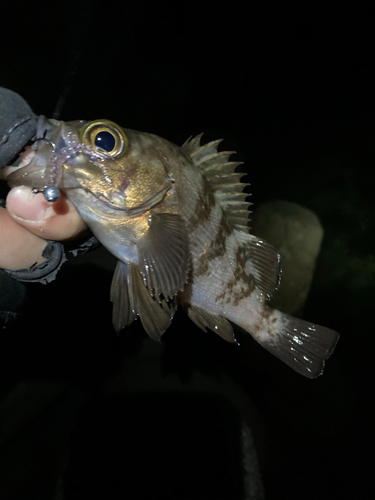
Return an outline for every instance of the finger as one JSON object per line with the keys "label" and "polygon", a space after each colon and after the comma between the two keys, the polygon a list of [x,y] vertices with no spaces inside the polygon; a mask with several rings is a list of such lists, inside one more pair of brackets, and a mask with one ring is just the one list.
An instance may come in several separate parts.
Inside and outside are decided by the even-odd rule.
{"label": "finger", "polygon": [[47,243],[45,240],[31,233],[26,229],[17,223],[4,208],[0,208],[0,268],[12,270],[24,269],[29,268],[35,264],[39,264],[46,260],[42,257],[42,253]]}
{"label": "finger", "polygon": [[12,217],[21,225],[34,234],[45,239],[58,240],[64,240],[74,238],[86,228],[85,224],[69,199],[62,193],[60,197],[56,202],[52,203],[47,202],[42,193],[33,194],[30,188],[24,186],[20,186],[12,189],[8,194],[6,202],[7,209]]}

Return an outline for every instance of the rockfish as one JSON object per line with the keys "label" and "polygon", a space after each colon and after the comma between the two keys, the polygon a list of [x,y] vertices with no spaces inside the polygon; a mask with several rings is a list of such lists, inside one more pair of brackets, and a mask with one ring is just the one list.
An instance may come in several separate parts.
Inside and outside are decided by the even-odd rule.
{"label": "rockfish", "polygon": [[321,374],[326,360],[333,351],[339,336],[335,331],[296,318],[269,307],[266,302],[278,287],[280,276],[280,255],[274,248],[263,240],[249,233],[248,223],[249,207],[240,174],[235,171],[240,162],[230,161],[231,152],[217,150],[220,140],[201,145],[201,135],[187,140],[181,147],[155,135],[122,128],[108,120],[64,122],[40,117],[35,140],[21,167],[8,177],[9,186],[26,185],[43,192],[48,201],[55,202],[61,190],[66,194],[95,236],[118,260],[110,291],[110,298],[113,303],[113,324],[117,333],[139,316],[145,330],[152,339],[158,340],[170,325],[178,304],[182,306],[192,321],[204,331],[208,328],[230,342],[236,342],[232,322],[244,329],[260,344],[302,375],[313,379]]}

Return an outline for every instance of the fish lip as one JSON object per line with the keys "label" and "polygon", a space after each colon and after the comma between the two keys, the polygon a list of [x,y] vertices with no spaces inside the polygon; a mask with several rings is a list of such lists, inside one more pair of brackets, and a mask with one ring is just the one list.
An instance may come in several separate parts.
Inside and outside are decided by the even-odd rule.
{"label": "fish lip", "polygon": [[6,166],[0,171],[0,179],[4,180],[6,181],[8,177],[14,172],[20,169],[29,165],[36,156],[35,152],[31,146],[26,146],[20,154],[20,161],[16,166],[15,164]]}
{"label": "fish lip", "polygon": [[26,166],[35,158],[36,154],[35,150],[31,147],[33,146],[26,146],[24,150],[21,154],[21,161],[18,166],[20,168]]}
{"label": "fish lip", "polygon": [[[106,208],[112,211],[112,214],[106,214],[106,218],[111,219],[111,218],[115,219],[123,217],[124,213],[130,218],[136,217],[146,212],[162,201],[162,200],[166,194],[172,186],[166,186],[158,192],[150,197],[146,200],[137,206],[128,208],[124,207],[119,207],[111,203],[109,199],[105,197],[100,193],[95,193],[91,192],[104,206]],[[96,213],[100,214],[99,209]]]}

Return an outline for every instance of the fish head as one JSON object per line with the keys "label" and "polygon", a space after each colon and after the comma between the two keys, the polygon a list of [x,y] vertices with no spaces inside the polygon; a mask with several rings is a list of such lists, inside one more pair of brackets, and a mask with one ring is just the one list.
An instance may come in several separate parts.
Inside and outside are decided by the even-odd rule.
{"label": "fish head", "polygon": [[[154,135],[121,128],[116,123],[104,119],[87,122],[83,121],[64,122],[52,119],[48,120],[43,118],[38,125],[37,135],[29,151],[25,155],[19,167],[6,178],[11,187],[23,184],[42,191],[49,186],[55,186],[65,192],[74,204],[78,191],[81,205],[83,203],[82,190],[84,191],[84,203],[92,205],[96,212],[106,213],[110,210],[119,210],[133,216],[146,211],[161,200],[172,186],[173,180],[163,159],[168,157],[163,153],[162,139]],[[83,207],[77,206],[78,211]]]}

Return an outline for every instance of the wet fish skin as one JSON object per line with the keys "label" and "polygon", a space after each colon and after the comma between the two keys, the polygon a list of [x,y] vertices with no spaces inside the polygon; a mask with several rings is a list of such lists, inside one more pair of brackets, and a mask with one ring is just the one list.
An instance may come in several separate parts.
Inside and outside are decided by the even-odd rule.
{"label": "wet fish skin", "polygon": [[[231,152],[217,152],[220,140],[201,146],[201,136],[191,138],[179,147],[155,135],[121,128],[105,119],[89,122],[60,122],[48,119],[44,125],[45,140],[36,145],[34,158],[28,164],[8,177],[11,186],[22,184],[44,188],[52,179],[58,179],[58,187],[66,193],[99,241],[118,258],[110,294],[113,305],[113,324],[118,332],[139,316],[146,331],[152,339],[159,340],[170,324],[179,302],[191,319],[203,330],[209,328],[230,342],[236,342],[232,324],[237,324],[253,336],[255,340],[298,372],[313,379],[322,373],[325,361],[333,351],[339,336],[335,331],[290,316],[269,307],[266,302],[278,287],[280,276],[280,257],[275,248],[248,232],[249,204],[243,191],[242,174],[236,172],[239,163],[230,161]],[[117,140],[118,150],[104,151],[93,141],[104,132],[112,133]]]}

